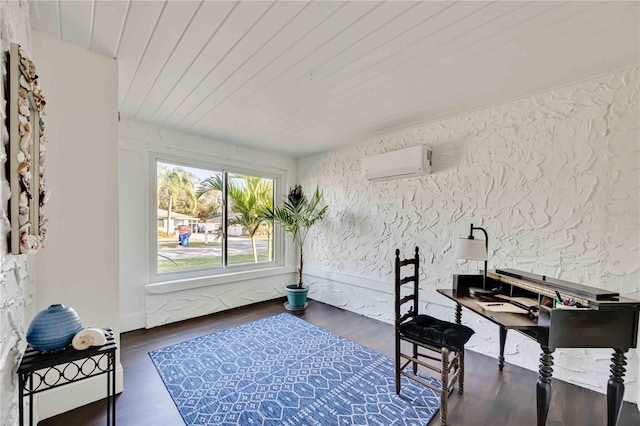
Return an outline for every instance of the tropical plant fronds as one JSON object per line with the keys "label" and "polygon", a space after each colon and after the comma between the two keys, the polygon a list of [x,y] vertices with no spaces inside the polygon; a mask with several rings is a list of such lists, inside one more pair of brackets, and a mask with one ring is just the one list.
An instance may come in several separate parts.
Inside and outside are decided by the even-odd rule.
{"label": "tropical plant fronds", "polygon": [[327,205],[321,207],[322,197],[322,193],[317,186],[311,198],[307,198],[300,185],[296,185],[284,199],[281,205],[273,208],[268,208],[264,210],[263,214],[265,218],[274,220],[279,223],[282,229],[291,236],[292,240],[298,247],[300,254],[300,258],[298,288],[302,288],[303,250],[308,233],[311,227],[317,222],[323,219],[328,209]]}

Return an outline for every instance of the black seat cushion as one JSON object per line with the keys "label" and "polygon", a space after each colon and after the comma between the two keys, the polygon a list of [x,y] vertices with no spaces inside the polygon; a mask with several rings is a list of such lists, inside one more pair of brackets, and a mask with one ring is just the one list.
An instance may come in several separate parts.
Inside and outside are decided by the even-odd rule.
{"label": "black seat cushion", "polygon": [[425,344],[439,348],[444,347],[456,352],[461,350],[474,333],[474,330],[466,326],[440,320],[427,315],[417,315],[416,317],[400,325],[400,333],[405,336]]}

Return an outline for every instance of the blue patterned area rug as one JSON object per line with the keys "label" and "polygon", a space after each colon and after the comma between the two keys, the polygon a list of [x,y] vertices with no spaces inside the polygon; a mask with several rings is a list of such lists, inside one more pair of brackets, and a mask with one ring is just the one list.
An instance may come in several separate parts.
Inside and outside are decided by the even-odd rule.
{"label": "blue patterned area rug", "polygon": [[150,352],[150,356],[186,424],[193,425],[239,425],[243,426],[264,425],[314,426],[371,425],[426,425],[440,407],[439,395],[427,387],[403,378],[401,396],[395,395],[394,374],[394,362],[378,353],[286,313],[200,337]]}

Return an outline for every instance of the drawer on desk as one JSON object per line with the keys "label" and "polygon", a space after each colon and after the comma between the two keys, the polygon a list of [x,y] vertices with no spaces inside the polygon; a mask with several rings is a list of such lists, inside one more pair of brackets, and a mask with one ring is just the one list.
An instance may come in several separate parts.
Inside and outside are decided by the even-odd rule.
{"label": "drawer on desk", "polygon": [[637,313],[626,310],[605,310],[556,308],[552,309],[541,306],[538,321],[538,325],[548,330],[548,339],[546,346],[552,349],[559,348],[631,348],[636,346],[637,332]]}

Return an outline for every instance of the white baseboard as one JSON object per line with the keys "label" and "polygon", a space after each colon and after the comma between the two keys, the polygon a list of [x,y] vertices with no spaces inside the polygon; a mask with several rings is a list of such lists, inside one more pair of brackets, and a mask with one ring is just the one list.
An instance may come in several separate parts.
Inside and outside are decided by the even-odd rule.
{"label": "white baseboard", "polygon": [[[41,420],[63,413],[87,404],[106,398],[107,386],[107,374],[102,375],[93,377],[66,385],[37,394],[34,399],[34,417],[35,415],[34,424]],[[116,369],[116,393],[121,393],[123,390],[123,371],[122,367],[119,363]]]}
{"label": "white baseboard", "polygon": [[145,328],[145,313],[143,310],[142,312],[138,312],[126,314],[120,316],[120,333],[136,330]]}
{"label": "white baseboard", "polygon": [[[308,267],[305,273],[311,286],[309,298],[325,303],[390,324],[394,323],[393,303],[395,299],[395,283],[359,277],[334,271]],[[432,291],[422,290],[420,300],[421,305],[427,306],[427,310],[437,307],[447,309],[453,312],[454,304],[444,297]],[[331,283],[328,287],[314,286],[314,281],[321,283]]]}
{"label": "white baseboard", "polygon": [[376,280],[358,277],[334,271],[330,271],[322,269],[307,267],[304,274],[310,276],[328,280],[331,281],[344,283],[349,285],[383,293],[393,295],[395,291],[393,282],[389,283]]}

